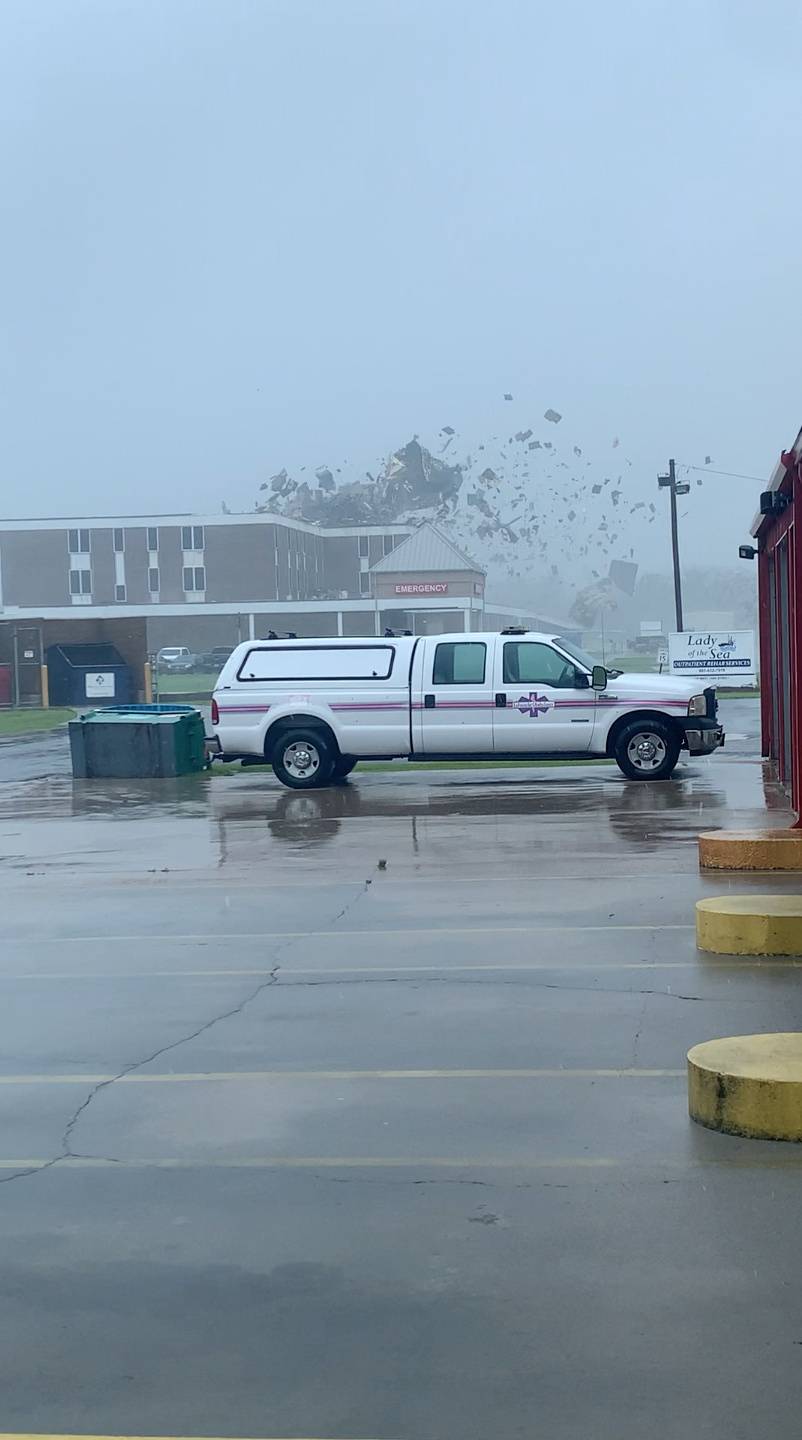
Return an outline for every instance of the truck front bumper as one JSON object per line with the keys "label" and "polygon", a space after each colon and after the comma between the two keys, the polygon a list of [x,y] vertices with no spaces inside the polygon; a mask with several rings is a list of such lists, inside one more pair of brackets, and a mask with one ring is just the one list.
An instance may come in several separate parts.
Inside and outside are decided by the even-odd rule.
{"label": "truck front bumper", "polygon": [[688,752],[692,755],[706,755],[723,746],[725,742],[725,733],[719,723],[700,719],[685,724],[685,735]]}

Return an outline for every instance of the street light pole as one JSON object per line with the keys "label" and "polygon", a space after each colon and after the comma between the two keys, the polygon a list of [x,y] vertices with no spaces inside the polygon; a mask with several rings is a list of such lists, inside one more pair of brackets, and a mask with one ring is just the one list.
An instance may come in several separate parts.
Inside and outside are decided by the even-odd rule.
{"label": "street light pole", "polygon": [[658,476],[658,487],[670,489],[670,513],[676,628],[679,633],[684,630],[678,534],[677,511],[677,494],[687,494],[690,488],[689,483],[677,483],[675,462],[673,458],[669,460],[669,474]]}

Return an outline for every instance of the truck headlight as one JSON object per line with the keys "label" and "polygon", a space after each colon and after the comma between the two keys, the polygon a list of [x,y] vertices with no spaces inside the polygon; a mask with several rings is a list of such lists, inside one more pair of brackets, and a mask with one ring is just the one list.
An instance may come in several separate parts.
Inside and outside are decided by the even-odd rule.
{"label": "truck headlight", "polygon": [[707,715],[707,702],[705,694],[700,694],[691,698],[688,704],[688,717],[702,717]]}

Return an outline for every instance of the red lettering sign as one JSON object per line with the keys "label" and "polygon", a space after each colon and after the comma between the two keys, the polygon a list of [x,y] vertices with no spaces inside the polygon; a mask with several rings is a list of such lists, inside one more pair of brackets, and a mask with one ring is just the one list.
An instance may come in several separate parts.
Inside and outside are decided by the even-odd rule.
{"label": "red lettering sign", "polygon": [[399,595],[443,595],[448,593],[448,582],[407,582],[394,585],[394,592]]}

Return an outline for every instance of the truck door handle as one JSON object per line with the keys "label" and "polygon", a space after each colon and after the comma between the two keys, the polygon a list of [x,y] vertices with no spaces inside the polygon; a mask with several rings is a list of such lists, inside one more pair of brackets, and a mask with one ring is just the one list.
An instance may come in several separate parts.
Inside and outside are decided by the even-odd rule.
{"label": "truck door handle", "polygon": [[505,693],[500,692],[495,694],[495,704],[496,708],[506,708],[507,701],[507,697]]}
{"label": "truck door handle", "polygon": [[434,694],[424,694],[424,708],[429,709],[435,708],[435,698]]}

